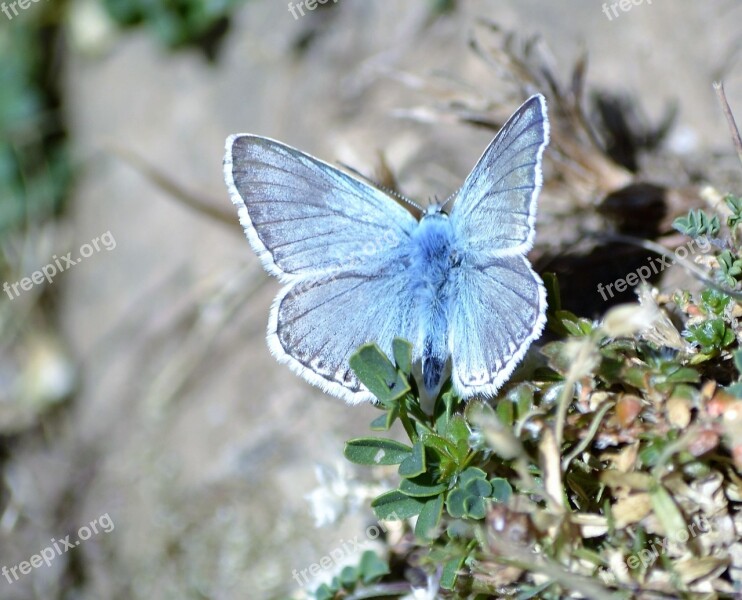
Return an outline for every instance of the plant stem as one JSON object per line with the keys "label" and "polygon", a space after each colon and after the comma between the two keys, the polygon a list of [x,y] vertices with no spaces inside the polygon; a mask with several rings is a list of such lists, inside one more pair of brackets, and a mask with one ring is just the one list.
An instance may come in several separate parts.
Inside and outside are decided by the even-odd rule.
{"label": "plant stem", "polygon": [[722,82],[714,82],[713,87],[717,94],[730,130],[731,137],[741,163],[742,163],[742,137],[736,124],[735,119],[726,97]]}

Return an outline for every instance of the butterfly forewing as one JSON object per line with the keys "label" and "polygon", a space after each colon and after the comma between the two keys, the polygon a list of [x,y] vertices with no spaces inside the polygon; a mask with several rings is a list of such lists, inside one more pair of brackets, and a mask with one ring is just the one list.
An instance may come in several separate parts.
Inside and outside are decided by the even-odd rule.
{"label": "butterfly forewing", "polygon": [[344,268],[352,260],[360,260],[367,256],[369,248],[377,246],[380,239],[394,239],[399,242],[408,237],[417,223],[413,216],[382,192],[315,158],[283,144],[266,138],[244,134],[228,137],[225,161],[225,176],[233,202],[238,206],[240,219],[251,244],[268,271],[277,276],[296,275],[321,275]]}
{"label": "butterfly forewing", "polygon": [[535,232],[536,201],[542,182],[541,159],[549,137],[549,127],[544,97],[539,94],[528,99],[509,119],[486,150],[458,193],[451,214],[452,224],[458,238],[478,252],[502,255],[523,254],[531,248]]}

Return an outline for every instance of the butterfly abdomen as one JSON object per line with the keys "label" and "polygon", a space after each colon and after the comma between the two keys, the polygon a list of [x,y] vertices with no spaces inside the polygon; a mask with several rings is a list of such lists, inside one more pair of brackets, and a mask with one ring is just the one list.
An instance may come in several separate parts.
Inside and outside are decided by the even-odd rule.
{"label": "butterfly abdomen", "polygon": [[440,383],[448,356],[447,332],[452,294],[452,283],[456,278],[452,276],[452,271],[458,268],[460,261],[454,239],[454,233],[447,215],[439,212],[425,215],[419,224],[412,237],[410,277],[415,305],[415,312],[419,329],[416,342],[416,355],[422,359],[423,380],[427,391],[432,394]]}

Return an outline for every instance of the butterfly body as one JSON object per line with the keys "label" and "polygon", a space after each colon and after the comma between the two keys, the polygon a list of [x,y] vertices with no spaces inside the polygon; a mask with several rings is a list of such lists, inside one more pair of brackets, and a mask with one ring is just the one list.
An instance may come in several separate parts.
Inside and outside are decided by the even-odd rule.
{"label": "butterfly body", "polygon": [[284,283],[270,311],[267,340],[272,353],[306,380],[351,403],[374,400],[349,367],[349,356],[364,343],[374,342],[389,355],[396,336],[413,342],[413,358],[421,363],[424,386],[430,394],[439,387],[448,363],[454,388],[464,399],[477,394],[491,396],[500,388],[545,325],[545,289],[525,257],[533,242],[537,196],[541,186],[541,157],[548,140],[548,122],[544,97],[536,95],[523,104],[500,130],[456,196],[450,214],[438,206],[429,207],[419,221],[385,193],[317,159],[274,140],[247,134],[229,136],[224,164],[225,178],[249,241],[268,272]]}
{"label": "butterfly body", "polygon": [[447,334],[451,299],[455,298],[456,272],[461,266],[461,249],[457,247],[456,239],[448,215],[441,211],[429,212],[422,217],[410,240],[410,281],[418,331],[414,338],[414,355],[422,361],[423,382],[428,393],[432,394],[440,383],[448,355]]}

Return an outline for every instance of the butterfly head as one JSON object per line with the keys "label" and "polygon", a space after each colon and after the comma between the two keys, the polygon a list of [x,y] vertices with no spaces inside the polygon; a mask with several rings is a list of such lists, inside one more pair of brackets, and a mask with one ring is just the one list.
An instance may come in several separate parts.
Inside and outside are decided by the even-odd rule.
{"label": "butterfly head", "polygon": [[436,215],[444,217],[448,217],[447,213],[443,211],[444,205],[436,201],[428,205],[425,209],[423,216],[423,218]]}

